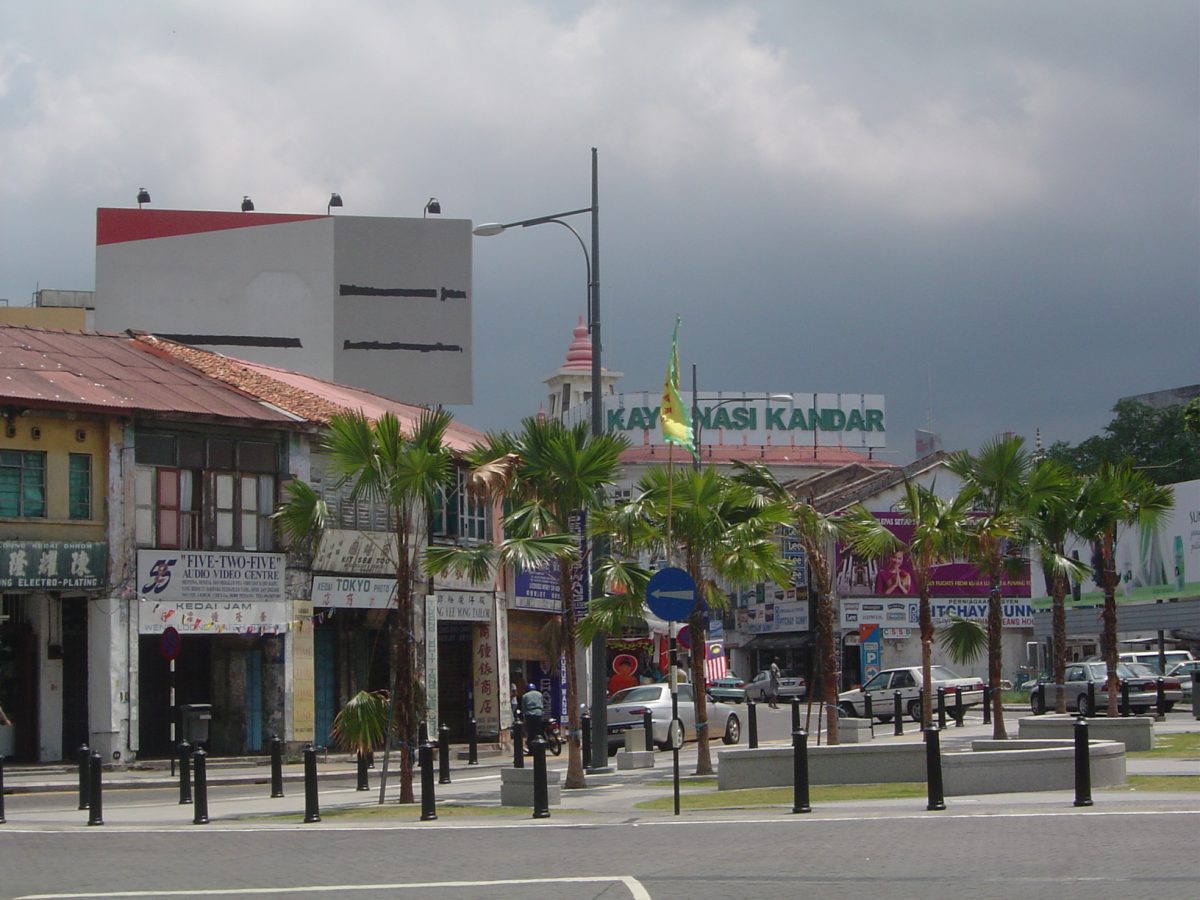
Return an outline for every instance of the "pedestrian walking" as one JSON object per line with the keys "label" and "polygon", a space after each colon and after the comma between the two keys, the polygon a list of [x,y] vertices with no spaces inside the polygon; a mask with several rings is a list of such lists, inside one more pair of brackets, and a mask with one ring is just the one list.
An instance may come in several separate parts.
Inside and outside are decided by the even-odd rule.
{"label": "pedestrian walking", "polygon": [[773,660],[769,668],[769,705],[773,710],[778,708],[779,691],[780,687],[781,671],[779,664],[779,660],[776,656]]}

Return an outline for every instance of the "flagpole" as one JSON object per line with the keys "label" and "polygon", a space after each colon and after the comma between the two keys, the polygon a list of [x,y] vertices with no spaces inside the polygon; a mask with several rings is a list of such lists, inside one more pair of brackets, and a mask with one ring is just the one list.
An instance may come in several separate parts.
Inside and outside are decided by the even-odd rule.
{"label": "flagpole", "polygon": [[673,559],[672,517],[673,499],[673,444],[668,442],[668,456],[667,465],[668,481],[666,547],[666,560],[668,568],[672,565]]}

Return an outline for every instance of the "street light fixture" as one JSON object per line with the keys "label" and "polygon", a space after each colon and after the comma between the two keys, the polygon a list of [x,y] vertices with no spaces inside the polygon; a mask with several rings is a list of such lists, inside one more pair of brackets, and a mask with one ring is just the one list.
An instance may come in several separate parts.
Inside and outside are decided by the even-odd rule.
{"label": "street light fixture", "polygon": [[[482,237],[498,235],[510,228],[520,227],[524,228],[551,223],[565,227],[574,235],[583,250],[587,272],[587,322],[592,344],[591,391],[591,433],[595,438],[605,434],[603,414],[602,379],[602,352],[600,306],[600,274],[598,180],[597,149],[593,147],[591,151],[591,206],[509,223],[485,223],[473,228],[473,234]],[[606,635],[598,633],[592,643],[591,715],[592,719],[592,749],[593,770],[607,771],[607,713],[605,703],[607,692],[605,675]],[[591,253],[575,229],[562,220],[566,218],[590,212],[591,222]],[[593,569],[598,555],[599,539],[593,539],[591,554]]]}
{"label": "street light fixture", "polygon": [[703,429],[700,418],[697,414],[698,406],[702,399],[718,401],[709,405],[708,409],[714,409],[731,403],[764,401],[789,402],[794,398],[789,394],[775,393],[756,396],[744,396],[721,399],[717,398],[700,398],[696,388],[696,366],[693,365],[692,409],[693,443],[696,449],[696,453],[693,457],[693,468],[699,470],[701,463],[700,457],[701,451],[701,437]]}

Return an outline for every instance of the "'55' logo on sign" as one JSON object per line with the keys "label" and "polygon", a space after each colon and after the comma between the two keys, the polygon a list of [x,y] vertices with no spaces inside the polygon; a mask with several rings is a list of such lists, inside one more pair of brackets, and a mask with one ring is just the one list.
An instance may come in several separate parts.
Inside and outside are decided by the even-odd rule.
{"label": "'55' logo on sign", "polygon": [[140,588],[144,592],[161,593],[171,581],[171,569],[176,563],[178,559],[158,559],[150,569],[149,576],[150,580]]}

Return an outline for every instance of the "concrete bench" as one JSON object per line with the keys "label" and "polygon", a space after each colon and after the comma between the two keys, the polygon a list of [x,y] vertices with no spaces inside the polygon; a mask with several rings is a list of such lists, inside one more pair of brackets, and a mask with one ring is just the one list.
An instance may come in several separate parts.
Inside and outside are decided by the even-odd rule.
{"label": "concrete bench", "polygon": [[[534,806],[534,769],[529,766],[524,768],[507,767],[501,769],[501,805],[506,806]],[[547,785],[548,805],[553,806],[561,805],[561,771],[550,769],[547,773]]]}
{"label": "concrete bench", "polygon": [[872,720],[864,718],[843,718],[839,717],[837,722],[839,739],[842,744],[858,744],[873,740]]}

